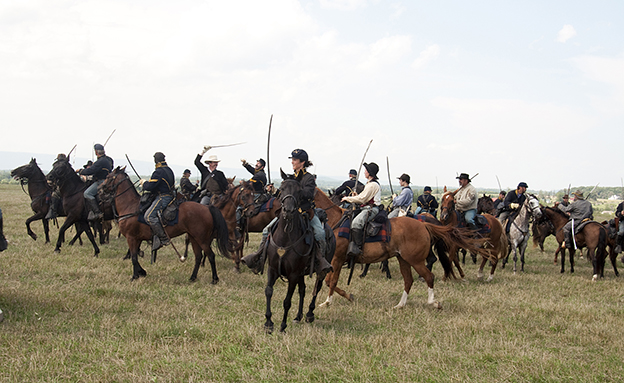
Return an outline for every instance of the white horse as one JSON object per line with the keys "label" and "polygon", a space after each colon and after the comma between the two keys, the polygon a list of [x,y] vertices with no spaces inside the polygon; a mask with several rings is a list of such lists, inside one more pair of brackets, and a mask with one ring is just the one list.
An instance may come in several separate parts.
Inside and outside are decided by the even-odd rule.
{"label": "white horse", "polygon": [[509,249],[509,253],[503,260],[503,269],[508,260],[509,256],[513,250],[514,256],[514,265],[513,272],[516,273],[517,267],[517,259],[518,250],[520,253],[521,269],[524,273],[524,256],[530,235],[529,223],[531,216],[535,219],[540,218],[542,214],[539,202],[536,196],[528,193],[524,202],[518,213],[515,217],[510,226],[508,237]]}

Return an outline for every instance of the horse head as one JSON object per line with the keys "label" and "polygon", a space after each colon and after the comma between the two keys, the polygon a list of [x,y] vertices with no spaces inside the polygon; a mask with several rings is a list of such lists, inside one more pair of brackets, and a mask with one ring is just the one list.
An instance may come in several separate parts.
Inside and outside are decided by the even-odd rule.
{"label": "horse head", "polygon": [[29,163],[16,168],[11,171],[11,177],[17,180],[26,180],[30,178],[39,173],[43,174],[37,164],[35,158],[32,158]]}
{"label": "horse head", "polygon": [[280,169],[282,175],[283,181],[280,186],[281,215],[284,219],[291,220],[299,208],[299,201],[302,188],[300,183],[296,180],[295,180],[293,175],[287,175]]}
{"label": "horse head", "polygon": [[79,179],[77,175],[71,165],[68,161],[61,160],[57,160],[53,165],[52,169],[45,178],[54,184],[58,184],[60,186],[73,177]]}
{"label": "horse head", "polygon": [[542,212],[538,198],[533,194],[527,194],[527,198],[525,202],[530,213],[533,217],[534,219],[538,219],[542,216]]}
{"label": "horse head", "polygon": [[98,195],[102,201],[109,201],[113,200],[115,195],[117,186],[124,180],[129,178],[125,172],[125,165],[123,168],[119,166],[110,172],[102,183],[98,188]]}
{"label": "horse head", "polygon": [[454,193],[452,192],[445,192],[441,198],[440,207],[440,221],[444,222],[449,218],[450,212],[455,210]]}

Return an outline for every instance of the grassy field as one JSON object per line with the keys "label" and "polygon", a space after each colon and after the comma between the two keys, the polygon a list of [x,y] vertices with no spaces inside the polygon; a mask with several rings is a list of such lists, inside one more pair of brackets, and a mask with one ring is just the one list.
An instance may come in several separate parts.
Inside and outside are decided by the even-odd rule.
{"label": "grassy field", "polygon": [[[219,285],[210,285],[210,269],[201,268],[197,282],[188,282],[193,262],[180,263],[170,247],[160,252],[158,262],[150,266],[148,257],[141,260],[149,276],[130,283],[131,263],[121,259],[126,250],[125,239],[112,239],[95,259],[90,245],[63,247],[60,255],[53,252],[54,246],[27,237],[24,222],[30,214],[29,199],[17,185],[0,185],[0,201],[9,249],[0,254],[0,306],[6,318],[0,325],[0,382],[222,382],[466,382],[621,382],[624,378],[624,279],[615,277],[611,265],[606,266],[605,279],[591,283],[592,269],[586,259],[577,261],[575,274],[562,274],[552,260],[555,246],[552,236],[547,240],[545,254],[529,246],[524,274],[513,275],[509,268],[497,271],[491,283],[476,281],[477,266],[470,263],[465,266],[468,282],[441,282],[441,265],[435,264],[436,296],[443,306],[441,312],[428,307],[425,284],[415,283],[405,309],[393,310],[402,295],[402,282],[395,259],[390,262],[393,279],[387,281],[375,266],[365,279],[355,278],[347,290],[356,296],[352,304],[337,295],[332,306],[316,309],[317,320],[311,324],[289,324],[285,334],[266,335],[263,330],[265,305],[264,294],[265,276],[256,276],[248,270],[236,275],[229,260],[218,257]],[[286,284],[277,281],[273,304],[274,320],[279,327]],[[43,235],[42,223],[34,223],[33,230]],[[253,234],[251,248],[255,249],[260,238]],[[58,229],[52,229],[52,237],[55,242]],[[327,288],[323,288],[321,302],[326,296]],[[347,284],[344,272],[341,286]],[[175,243],[182,247],[181,237]]]}

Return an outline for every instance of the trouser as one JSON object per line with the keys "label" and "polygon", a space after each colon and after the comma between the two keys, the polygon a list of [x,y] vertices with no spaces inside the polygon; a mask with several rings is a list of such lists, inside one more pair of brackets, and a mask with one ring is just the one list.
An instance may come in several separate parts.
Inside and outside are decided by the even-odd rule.
{"label": "trouser", "polygon": [[572,229],[573,221],[571,218],[564,226],[562,230],[563,230],[565,242],[565,246],[570,249],[574,248],[574,246],[572,236]]}
{"label": "trouser", "polygon": [[98,192],[98,186],[103,183],[104,180],[98,180],[96,181],[95,181],[85,190],[83,194],[85,198],[91,200],[95,200]]}
{"label": "trouser", "polygon": [[363,230],[366,224],[374,218],[379,212],[379,207],[375,206],[366,206],[362,210],[353,220],[351,227],[352,230]]}
{"label": "trouser", "polygon": [[152,204],[147,210],[144,215],[145,220],[150,226],[157,225],[155,224],[162,226],[159,216],[159,213],[165,209],[173,199],[173,195],[158,195]]}
{"label": "trouser", "polygon": [[467,227],[473,230],[476,230],[475,218],[477,214],[477,213],[476,209],[471,209],[463,212],[465,222]]}
{"label": "trouser", "polygon": [[398,217],[402,209],[405,213],[406,212],[409,210],[409,206],[405,206],[403,207],[396,207],[388,214],[388,218],[393,218]]}

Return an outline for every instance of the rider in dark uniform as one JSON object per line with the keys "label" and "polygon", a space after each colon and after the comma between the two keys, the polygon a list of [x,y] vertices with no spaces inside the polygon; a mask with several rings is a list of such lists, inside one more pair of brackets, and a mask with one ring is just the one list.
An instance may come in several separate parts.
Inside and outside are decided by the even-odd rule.
{"label": "rider in dark uniform", "polygon": [[241,160],[243,166],[249,173],[253,175],[250,180],[254,188],[254,191],[256,195],[265,193],[265,187],[267,183],[267,177],[264,170],[266,165],[266,163],[261,157],[256,163],[255,167],[253,167],[244,159]]}
{"label": "rider in dark uniform", "polygon": [[[44,218],[48,220],[56,218],[58,216],[57,212],[60,204],[62,200],[62,196],[60,194],[58,187],[55,187],[51,195],[48,212]],[[61,152],[57,156],[53,164],[53,167],[58,163],[62,161],[68,161],[67,156]]]}
{"label": "rider in dark uniform", "polygon": [[428,213],[436,217],[437,213],[437,210],[439,206],[438,202],[435,197],[431,194],[433,189],[429,186],[425,186],[424,189],[423,194],[418,197],[417,202],[417,208],[414,214]]}
{"label": "rider in dark uniform", "polygon": [[339,196],[343,197],[344,196],[350,196],[354,193],[358,193],[362,191],[365,185],[358,180],[357,183],[357,191],[356,188],[356,184],[357,172],[354,168],[349,171],[349,180],[345,181],[342,185],[337,188],[334,193]]}
{"label": "rider in dark uniform", "polygon": [[228,182],[223,172],[217,170],[218,163],[220,162],[216,155],[211,155],[205,162],[208,166],[207,168],[201,161],[203,155],[211,148],[207,146],[202,150],[201,154],[198,154],[194,162],[201,174],[201,179],[200,186],[202,198],[201,198],[200,203],[206,205],[210,204],[211,197],[214,195],[221,195],[227,191],[228,187]]}
{"label": "rider in dark uniform", "polygon": [[506,232],[508,235],[511,222],[513,221],[526,199],[526,192],[528,185],[524,182],[520,182],[516,190],[510,191],[506,196],[503,205],[503,210],[498,218],[501,223],[503,223],[507,220],[506,228]]}
{"label": "rider in dark uniform", "polygon": [[105,155],[104,146],[100,144],[96,144],[94,147],[97,159],[92,166],[81,171],[81,176],[85,177],[91,174],[93,182],[85,191],[84,194],[86,204],[89,211],[88,220],[97,220],[102,219],[103,215],[99,208],[96,198],[99,185],[104,181],[107,176],[113,169],[113,159]]}
{"label": "rider in dark uniform", "polygon": [[2,211],[0,208],[0,252],[6,250],[8,245],[8,244],[4,235],[3,230],[3,220]]}
{"label": "rider in dark uniform", "polygon": [[165,155],[159,151],[154,154],[155,170],[152,174],[150,179],[142,184],[143,190],[148,191],[155,194],[155,200],[145,213],[144,218],[151,228],[154,235],[152,250],[156,250],[161,247],[169,244],[170,240],[165,231],[159,216],[163,210],[167,207],[174,197],[175,178],[172,170],[170,169],[165,161]]}
{"label": "rider in dark uniform", "polygon": [[184,169],[183,175],[180,181],[180,187],[181,193],[185,196],[187,200],[191,200],[194,194],[198,187],[198,186],[192,183],[189,178],[192,172],[188,169]]}

